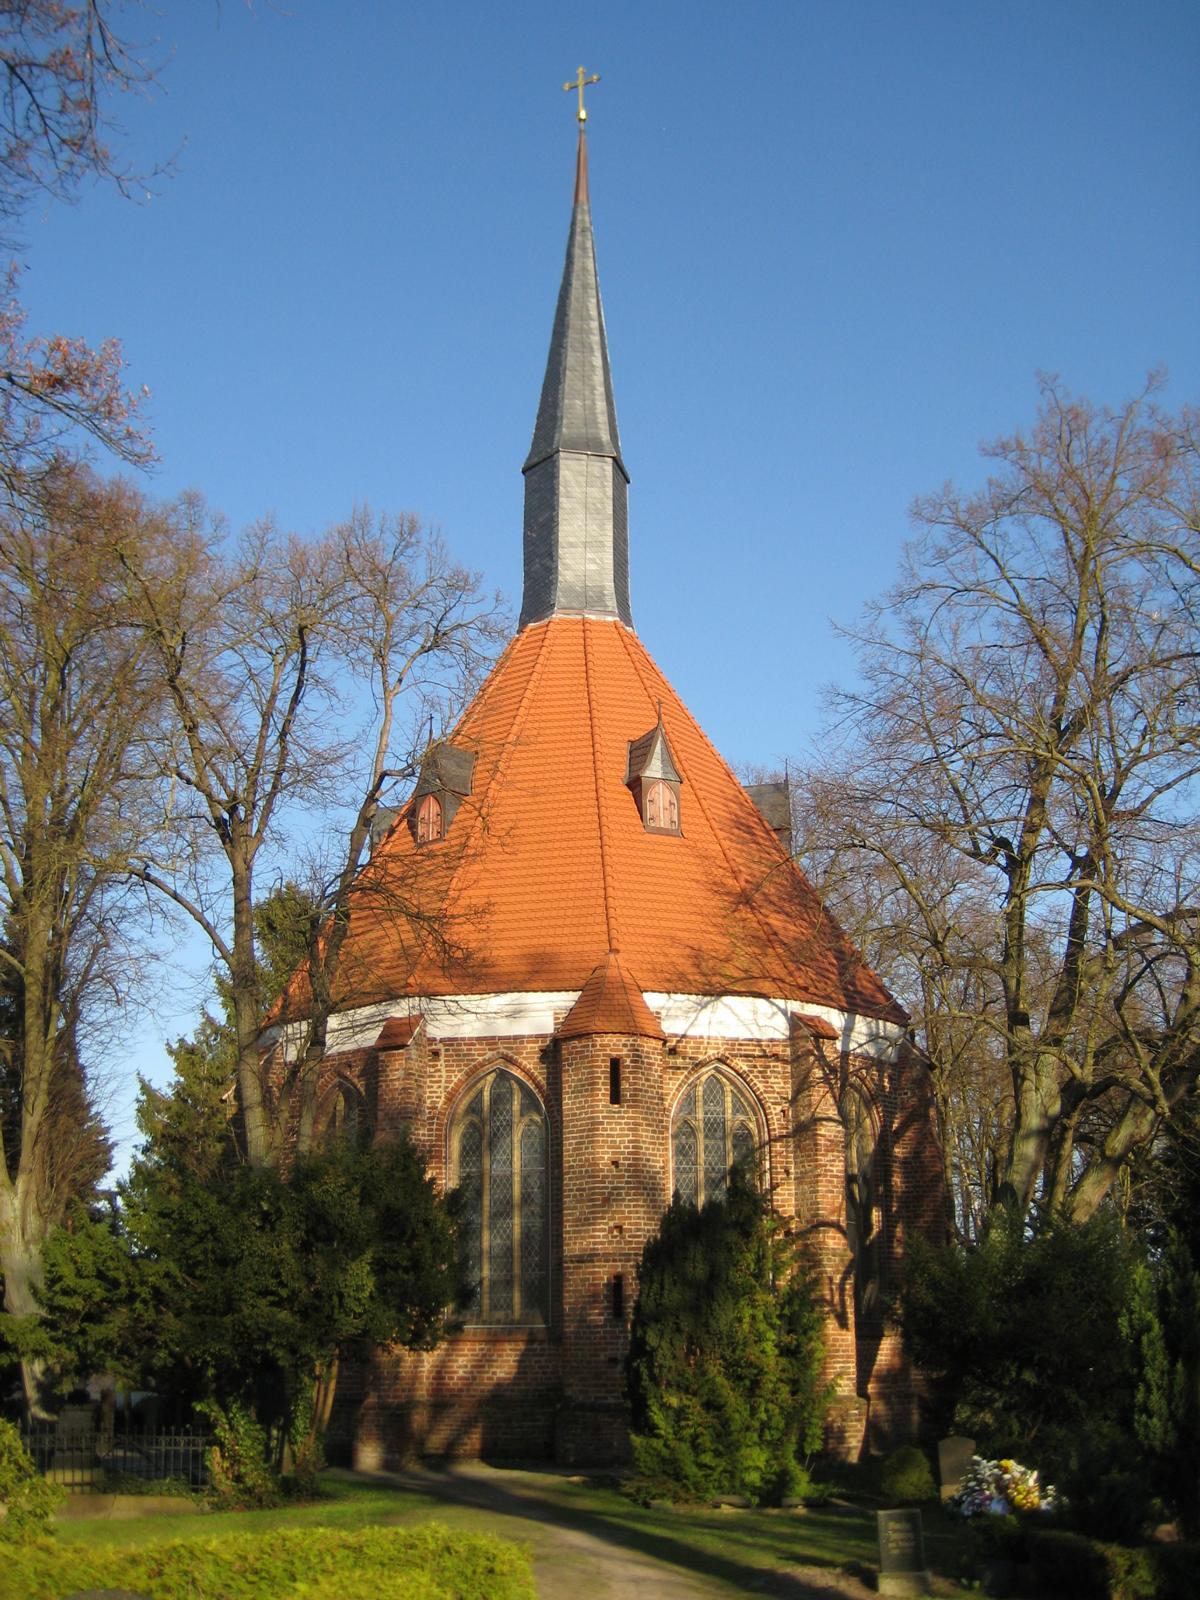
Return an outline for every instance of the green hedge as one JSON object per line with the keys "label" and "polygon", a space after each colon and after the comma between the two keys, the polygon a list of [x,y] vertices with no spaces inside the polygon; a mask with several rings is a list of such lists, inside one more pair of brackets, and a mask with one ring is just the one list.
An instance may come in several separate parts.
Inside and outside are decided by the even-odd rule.
{"label": "green hedge", "polygon": [[349,1532],[323,1528],[281,1530],[159,1542],[142,1546],[87,1548],[48,1540],[6,1549],[0,1568],[0,1600],[53,1600],[75,1591],[119,1588],[150,1596],[156,1600],[280,1600],[537,1600],[528,1556],[512,1544],[488,1536],[454,1533],[436,1523],[409,1529],[378,1527]]}
{"label": "green hedge", "polygon": [[1135,1547],[1105,1544],[1076,1533],[1050,1529],[1031,1532],[1029,1539],[1030,1558],[1040,1592],[1069,1600],[1195,1600],[1200,1563],[1200,1544],[1151,1545]]}

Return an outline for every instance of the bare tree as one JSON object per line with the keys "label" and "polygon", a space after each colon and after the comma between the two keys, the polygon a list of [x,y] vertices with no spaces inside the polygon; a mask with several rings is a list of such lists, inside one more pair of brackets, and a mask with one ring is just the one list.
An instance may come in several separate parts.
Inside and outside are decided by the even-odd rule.
{"label": "bare tree", "polygon": [[[108,1144],[90,1103],[80,1032],[112,995],[123,938],[119,927],[128,856],[148,824],[136,797],[157,724],[158,680],[145,640],[128,619],[122,574],[106,556],[118,534],[126,546],[138,545],[147,572],[162,561],[161,529],[128,488],[102,484],[82,469],[62,469],[37,481],[20,508],[0,512],[0,984],[5,998],[0,1054],[0,1117],[4,1159],[0,1166],[0,1259],[6,1311],[17,1318],[35,1315],[43,1243],[73,1197],[86,1191],[108,1168]],[[27,1398],[34,1401],[35,1373],[28,1369]]]}
{"label": "bare tree", "polygon": [[[18,220],[37,195],[70,200],[88,178],[109,182],[128,190],[133,175],[114,158],[110,144],[113,105],[123,93],[146,89],[158,68],[143,49],[124,38],[112,19],[130,7],[101,0],[0,0],[0,241],[11,248]],[[111,340],[94,350],[72,336],[26,339],[15,266],[8,271],[0,312],[0,481],[12,492],[21,476],[52,466],[64,434],[96,442],[131,464],[145,464],[151,452],[136,420],[138,397],[124,389],[120,348]]]}
{"label": "bare tree", "polygon": [[[275,1162],[297,1120],[302,1147],[311,1138],[316,1078],[353,887],[386,783],[411,771],[411,748],[430,693],[472,668],[494,633],[494,605],[481,602],[475,576],[455,566],[411,517],[371,519],[365,511],[317,541],[284,538],[268,525],[252,530],[228,556],[211,544],[194,546],[195,561],[170,593],[129,566],[141,622],[157,653],[175,724],[173,754],[164,772],[176,842],[173,855],[148,854],[137,869],[142,880],[184,911],[204,932],[226,977],[237,1040],[237,1080],[247,1159],[258,1166]],[[311,929],[306,1043],[280,1083],[272,1080],[259,1050],[263,1015],[254,920],[263,860],[277,864],[320,826],[323,807],[345,807],[348,794],[357,795],[335,866],[325,860]],[[400,727],[396,711],[402,694],[416,713]]]}
{"label": "bare tree", "polygon": [[375,910],[424,928],[436,940],[445,932],[396,876],[373,873],[364,860],[384,796],[415,776],[420,755],[431,737],[435,715],[445,726],[474,687],[509,625],[497,599],[480,596],[477,576],[451,561],[441,541],[424,533],[414,517],[373,518],[362,509],[331,535],[346,602],[334,620],[336,652],[372,708],[374,741],[362,740],[365,761],[356,748],[350,759],[351,791],[359,796],[347,828],[331,835],[313,884],[314,911],[307,930],[304,1038],[294,1066],[286,1069],[276,1106],[276,1141],[283,1141],[289,1119],[295,1115],[298,1150],[311,1148],[319,1072],[355,895],[369,894]]}
{"label": "bare tree", "polygon": [[1200,731],[1200,458],[1197,413],[1164,414],[1149,392],[1117,411],[1099,410],[1046,382],[1035,426],[984,449],[993,471],[982,491],[966,496],[949,487],[914,506],[917,530],[900,581],[857,630],[863,687],[836,695],[837,720],[800,820],[832,902],[918,1016],[941,1086],[943,1121],[950,1130],[961,1224],[970,1229],[988,1204],[1047,1202],[1082,1220],[1099,1206],[1133,1153],[1147,1146],[1165,1116],[1200,1080]]}
{"label": "bare tree", "polygon": [[158,71],[144,49],[123,36],[113,18],[122,11],[129,15],[132,7],[105,0],[0,0],[0,216],[11,227],[39,192],[60,199],[71,199],[88,177],[106,179],[125,191],[135,180],[130,170],[116,161],[108,141],[113,132],[112,107],[122,93],[146,89]]}

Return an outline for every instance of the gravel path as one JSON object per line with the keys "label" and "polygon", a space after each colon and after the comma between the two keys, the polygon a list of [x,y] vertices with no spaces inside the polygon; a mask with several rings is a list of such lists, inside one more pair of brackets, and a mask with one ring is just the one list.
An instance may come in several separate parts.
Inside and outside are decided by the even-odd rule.
{"label": "gravel path", "polygon": [[639,1537],[597,1515],[568,1512],[552,1494],[562,1481],[553,1474],[486,1467],[476,1463],[459,1463],[441,1470],[419,1466],[399,1473],[369,1475],[429,1498],[431,1514],[452,1526],[467,1520],[518,1543],[530,1549],[541,1600],[625,1600],[625,1596],[655,1600],[728,1600],[737,1595],[755,1595],[777,1600],[868,1600],[876,1592],[851,1575],[813,1567],[769,1574],[747,1567],[743,1579],[705,1574],[694,1569],[695,1554],[673,1544],[668,1534]]}

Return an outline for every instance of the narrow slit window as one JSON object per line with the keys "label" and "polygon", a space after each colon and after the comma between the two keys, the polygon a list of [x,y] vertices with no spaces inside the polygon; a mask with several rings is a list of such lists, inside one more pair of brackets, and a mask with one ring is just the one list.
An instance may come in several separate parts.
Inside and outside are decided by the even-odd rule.
{"label": "narrow slit window", "polygon": [[622,1101],[622,1084],[621,1073],[622,1065],[620,1057],[612,1057],[609,1064],[609,1101],[611,1105],[620,1105]]}
{"label": "narrow slit window", "polygon": [[616,1273],[612,1281],[612,1315],[614,1320],[620,1321],[624,1319],[625,1309],[625,1296],[624,1273]]}

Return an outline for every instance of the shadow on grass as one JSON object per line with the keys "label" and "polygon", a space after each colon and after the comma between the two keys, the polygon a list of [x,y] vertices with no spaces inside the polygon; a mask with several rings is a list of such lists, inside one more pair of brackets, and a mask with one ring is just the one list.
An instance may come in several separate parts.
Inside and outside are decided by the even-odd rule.
{"label": "shadow on grass", "polygon": [[[866,1562],[874,1546],[873,1525],[865,1513],[824,1509],[803,1514],[640,1508],[614,1491],[578,1485],[541,1473],[447,1466],[416,1468],[382,1477],[410,1495],[423,1495],[431,1507],[458,1506],[498,1516],[585,1533],[604,1544],[648,1558],[700,1579],[721,1581],[740,1593],[770,1596],[780,1600],[822,1600],[847,1593],[846,1576],[870,1583],[874,1570]],[[787,1568],[828,1568],[830,1582],[816,1572],[793,1573]],[[411,1515],[411,1505],[398,1509],[397,1516]]]}

